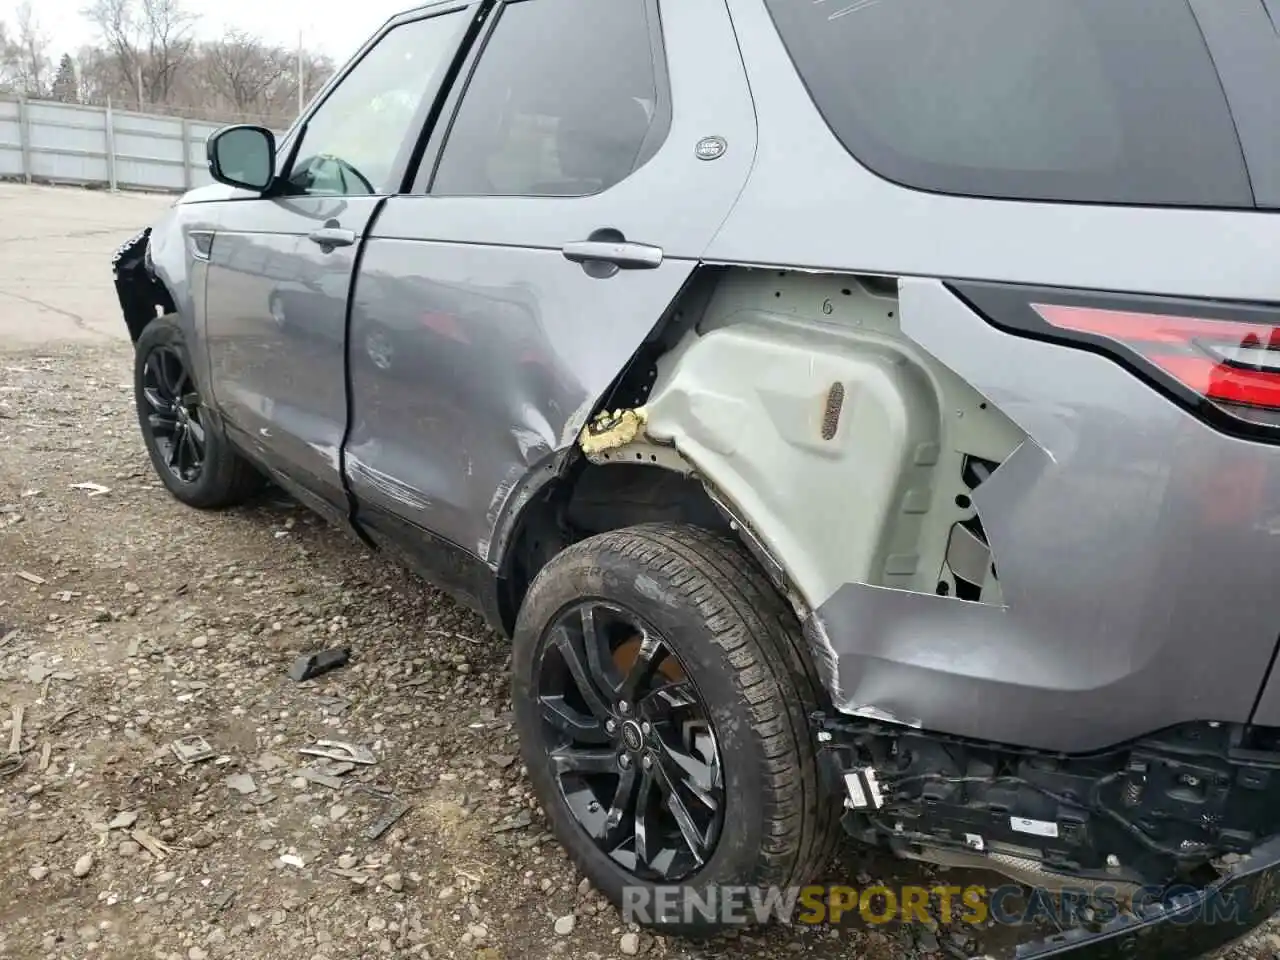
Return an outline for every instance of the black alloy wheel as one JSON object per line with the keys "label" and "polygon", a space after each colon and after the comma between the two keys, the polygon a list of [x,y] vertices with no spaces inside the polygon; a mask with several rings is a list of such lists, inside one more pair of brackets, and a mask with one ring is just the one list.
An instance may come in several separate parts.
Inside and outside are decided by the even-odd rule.
{"label": "black alloy wheel", "polygon": [[719,748],[709,710],[671,645],[637,614],[616,603],[590,599],[568,606],[547,630],[537,657],[535,688],[545,727],[543,741],[548,762],[571,814],[599,849],[632,875],[653,882],[674,882],[697,872],[711,856],[719,838],[726,807],[726,793]]}
{"label": "black alloy wheel", "polygon": [[181,319],[173,314],[147,321],[134,344],[134,384],[135,406],[144,443],[158,478],[176,499],[198,509],[218,509],[246,502],[262,487],[264,479],[231,444],[215,412],[203,401],[195,379]]}
{"label": "black alloy wheel", "polygon": [[171,345],[160,345],[150,350],[143,363],[142,392],[149,409],[148,418],[151,440],[168,471],[182,483],[192,484],[198,481],[204,468],[206,452],[206,429],[202,418],[200,398],[182,355]]}
{"label": "black alloy wheel", "polygon": [[816,877],[834,848],[842,806],[820,780],[810,718],[828,703],[793,611],[742,545],[715,531],[679,523],[650,523],[593,535],[559,551],[544,564],[523,596],[512,634],[512,703],[522,754],[535,797],[571,861],[630,921],[669,934],[700,936],[769,919],[720,909],[718,890],[804,887]]}

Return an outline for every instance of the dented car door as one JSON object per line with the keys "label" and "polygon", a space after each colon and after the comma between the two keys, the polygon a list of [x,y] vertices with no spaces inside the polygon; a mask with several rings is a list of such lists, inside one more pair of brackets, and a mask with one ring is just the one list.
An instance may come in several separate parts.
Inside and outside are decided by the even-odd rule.
{"label": "dented car door", "polygon": [[389,199],[367,243],[353,297],[350,335],[352,424],[344,462],[361,523],[377,539],[399,540],[437,570],[422,531],[489,561],[494,531],[515,494],[555,452],[572,444],[595,404],[684,285],[745,181],[755,151],[755,125],[750,96],[723,2],[692,0],[658,6],[657,0],[528,0],[498,6],[464,89],[452,93],[439,129],[432,137],[413,194]]}
{"label": "dented car door", "polygon": [[359,247],[384,197],[402,188],[404,153],[416,143],[421,108],[439,91],[441,70],[450,62],[470,21],[468,5],[459,4],[392,24],[379,34],[295,131],[282,186],[269,195],[225,203],[209,262],[206,333],[214,388],[222,413],[246,446],[292,490],[313,506],[346,517],[347,507],[339,470],[340,447],[346,426],[345,332],[348,298]]}

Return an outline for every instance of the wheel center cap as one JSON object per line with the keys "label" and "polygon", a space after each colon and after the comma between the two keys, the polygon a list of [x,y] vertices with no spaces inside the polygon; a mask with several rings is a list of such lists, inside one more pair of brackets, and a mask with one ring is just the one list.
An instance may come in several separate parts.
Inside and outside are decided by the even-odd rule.
{"label": "wheel center cap", "polygon": [[628,721],[623,724],[621,731],[622,740],[627,749],[634,752],[639,751],[643,745],[643,735],[639,724],[634,721]]}

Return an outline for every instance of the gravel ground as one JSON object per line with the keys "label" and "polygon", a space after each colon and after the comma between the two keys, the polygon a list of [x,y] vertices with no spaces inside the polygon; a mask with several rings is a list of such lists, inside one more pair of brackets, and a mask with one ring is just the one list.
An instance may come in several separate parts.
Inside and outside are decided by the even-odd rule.
{"label": "gravel ground", "polygon": [[[508,649],[475,616],[274,492],[248,507],[216,514],[195,512],[172,501],[151,471],[133,420],[129,346],[106,321],[116,310],[107,274],[108,253],[161,205],[154,199],[0,187],[0,200],[82,211],[0,228],[0,420],[0,758],[16,743],[26,765],[0,781],[0,956],[159,958],[338,958],[703,957],[933,958],[986,950],[999,955],[1031,931],[903,928],[783,928],[692,944],[627,930],[616,911],[587,887],[549,835],[520,765],[507,697]],[[828,877],[842,883],[967,882],[955,873],[939,878],[847,848]],[[295,655],[337,643],[353,648],[349,665],[300,685],[285,675]],[[319,739],[352,741],[371,748],[374,764],[345,768],[298,753]],[[1230,954],[1239,960],[1275,956],[1280,938],[1265,928]],[[173,740],[203,736],[214,755],[186,765],[171,750]],[[389,810],[409,809],[376,840],[364,832]],[[64,250],[67,263],[50,268],[48,250]],[[41,267],[52,280],[43,287],[32,282]]]}

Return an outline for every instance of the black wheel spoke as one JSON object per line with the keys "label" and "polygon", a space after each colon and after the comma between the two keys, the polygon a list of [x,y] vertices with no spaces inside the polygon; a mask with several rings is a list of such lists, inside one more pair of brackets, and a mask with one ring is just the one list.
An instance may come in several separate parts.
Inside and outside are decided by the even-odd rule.
{"label": "black wheel spoke", "polygon": [[639,698],[640,692],[648,687],[666,655],[665,646],[656,638],[644,634],[641,640],[635,660],[624,678],[619,688],[619,697],[633,703]]}
{"label": "black wheel spoke", "polygon": [[580,611],[580,626],[583,645],[592,682],[604,696],[613,699],[619,685],[613,666],[609,650],[597,625],[597,608],[593,605],[584,605]]}
{"label": "black wheel spoke", "polygon": [[207,436],[204,424],[200,420],[200,399],[182,355],[171,346],[159,346],[150,351],[143,363],[139,415],[144,428],[144,436],[152,447],[157,462],[163,465],[173,477],[184,483],[192,483],[199,479],[202,470]]}
{"label": "black wheel spoke", "polygon": [[677,786],[680,781],[673,781],[668,775],[664,765],[658,764],[655,778],[663,795],[664,804],[672,815],[679,831],[690,851],[698,864],[703,864],[706,852],[706,839],[696,824]]}
{"label": "black wheel spoke", "polygon": [[564,627],[557,629],[555,643],[572,676],[578,691],[588,708],[594,716],[603,721],[612,714],[605,697],[606,693],[598,688],[588,664],[591,654],[585,654]]}
{"label": "black wheel spoke", "polygon": [[168,452],[167,464],[171,469],[180,470],[179,461],[183,435],[184,431],[182,425],[178,424],[174,432]]}
{"label": "black wheel spoke", "polygon": [[634,825],[634,810],[638,780],[635,766],[631,765],[621,771],[606,818],[602,840],[606,849],[612,851],[628,839]]}
{"label": "black wheel spoke", "polygon": [[664,742],[659,749],[659,763],[663,778],[674,789],[681,786],[708,810],[715,811],[719,809],[719,802],[714,793],[718,785],[719,773],[717,768]]}
{"label": "black wheel spoke", "polygon": [[665,684],[649,693],[644,702],[657,716],[671,717],[684,711],[699,709],[699,701],[696,691],[688,680],[683,680]]}
{"label": "black wheel spoke", "polygon": [[[651,776],[647,772],[641,774],[639,787],[636,799],[634,819],[634,851],[638,864],[647,865],[651,857],[648,814],[654,784]],[[656,841],[654,845],[656,853]]]}
{"label": "black wheel spoke", "polygon": [[168,385],[171,393],[176,402],[181,398],[183,384],[186,379],[186,372],[180,356],[176,352],[169,351],[167,367]]}
{"label": "black wheel spoke", "polygon": [[156,387],[145,387],[143,391],[144,397],[151,409],[157,413],[172,416],[173,405],[170,401],[166,399]]}
{"label": "black wheel spoke", "polygon": [[611,748],[597,748],[593,749],[565,747],[552,751],[551,758],[558,773],[596,774],[617,772],[617,753]]}
{"label": "black wheel spoke", "polygon": [[170,350],[163,350],[158,353],[159,379],[159,385],[165,396],[172,400],[178,396],[173,367],[176,357]]}
{"label": "black wheel spoke", "polygon": [[192,438],[193,446],[198,458],[202,458],[205,444],[205,431],[203,426],[193,415],[188,422],[188,428]]}
{"label": "black wheel spoke", "polygon": [[166,436],[174,432],[177,427],[177,421],[175,417],[161,413],[155,413],[148,416],[148,422],[152,429]]}
{"label": "black wheel spoke", "polygon": [[548,695],[540,698],[543,718],[553,727],[573,740],[582,743],[606,743],[610,738],[602,721],[596,717],[577,710],[568,704],[563,695]]}
{"label": "black wheel spoke", "polygon": [[586,599],[564,610],[548,628],[540,645],[533,686],[544,754],[568,813],[602,853],[640,880],[675,883],[701,868],[710,858],[725,818],[726,798],[718,747],[710,712],[673,647],[647,623],[611,600]]}
{"label": "black wheel spoke", "polygon": [[182,434],[181,445],[182,449],[181,468],[185,472],[192,470],[198,462],[198,457],[192,432],[188,423]]}

